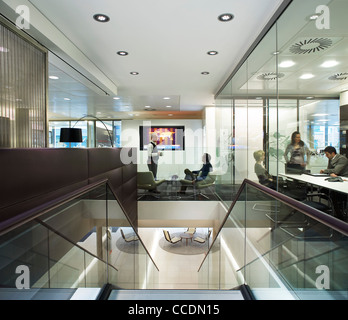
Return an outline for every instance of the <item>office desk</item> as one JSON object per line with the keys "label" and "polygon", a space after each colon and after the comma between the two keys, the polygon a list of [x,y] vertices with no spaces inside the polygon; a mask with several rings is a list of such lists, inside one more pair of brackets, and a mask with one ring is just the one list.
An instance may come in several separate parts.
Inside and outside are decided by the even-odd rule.
{"label": "office desk", "polygon": [[306,174],[299,174],[301,175],[293,174],[278,174],[281,176],[295,180],[297,180],[308,184],[313,185],[342,193],[344,193],[348,195],[348,178],[341,178],[345,180],[346,181],[340,182],[329,182],[325,180],[330,176],[325,176],[321,177],[313,176]]}

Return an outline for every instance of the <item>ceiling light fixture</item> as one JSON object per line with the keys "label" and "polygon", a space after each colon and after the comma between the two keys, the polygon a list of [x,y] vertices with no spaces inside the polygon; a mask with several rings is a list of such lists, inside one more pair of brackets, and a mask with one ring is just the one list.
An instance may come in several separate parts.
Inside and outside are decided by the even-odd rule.
{"label": "ceiling light fixture", "polygon": [[207,54],[209,55],[213,55],[211,56],[216,55],[219,53],[216,51],[208,51]]}
{"label": "ceiling light fixture", "polygon": [[305,80],[313,78],[314,76],[315,75],[309,73],[307,74],[302,74],[304,75],[300,76],[300,79],[305,79]]}
{"label": "ceiling light fixture", "polygon": [[125,56],[128,55],[128,52],[124,51],[118,51],[117,54],[121,56]]}
{"label": "ceiling light fixture", "polygon": [[166,100],[170,100],[172,98],[168,97],[165,97],[162,99]]}
{"label": "ceiling light fixture", "polygon": [[130,72],[131,75],[139,75],[139,72]]}
{"label": "ceiling light fixture", "polygon": [[320,67],[327,68],[328,68],[336,66],[339,64],[337,61],[333,60],[328,60],[330,61],[326,61],[320,65],[322,66]]}
{"label": "ceiling light fixture", "polygon": [[234,17],[234,15],[230,13],[225,13],[220,15],[219,14],[218,19],[219,21],[226,22],[231,21]]}
{"label": "ceiling light fixture", "polygon": [[209,72],[205,71],[200,73],[203,75],[209,75]]}
{"label": "ceiling light fixture", "polygon": [[295,62],[294,62],[290,60],[286,60],[288,61],[284,61],[279,64],[279,67],[286,68],[287,68],[291,67],[295,65]]}
{"label": "ceiling light fixture", "polygon": [[49,76],[50,79],[54,80],[58,80],[60,78],[57,76]]}
{"label": "ceiling light fixture", "polygon": [[105,23],[106,22],[107,22],[111,19],[106,15],[102,14],[95,14],[93,17],[96,21]]}
{"label": "ceiling light fixture", "polygon": [[72,100],[69,98],[64,98],[64,100],[68,101]]}
{"label": "ceiling light fixture", "polygon": [[112,98],[115,100],[119,100],[121,98],[117,97]]}
{"label": "ceiling light fixture", "polygon": [[166,107],[166,108],[170,108],[173,107],[169,105],[167,106]]}

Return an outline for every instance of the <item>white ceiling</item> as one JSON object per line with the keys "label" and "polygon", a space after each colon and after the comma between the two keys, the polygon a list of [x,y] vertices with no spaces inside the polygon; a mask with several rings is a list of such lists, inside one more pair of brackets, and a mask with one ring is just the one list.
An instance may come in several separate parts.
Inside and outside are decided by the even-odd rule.
{"label": "white ceiling", "polygon": [[[60,79],[50,81],[49,119],[77,118],[85,114],[93,114],[100,117],[131,118],[137,113],[142,117],[167,117],[169,113],[186,118],[197,117],[205,106],[213,105],[215,95],[245,53],[280,5],[283,0],[126,0],[1,0],[0,10],[14,21],[17,16],[9,11],[14,11],[18,5],[26,5],[30,10],[30,30],[25,30],[55,54],[50,55],[50,74],[57,75]],[[106,23],[96,22],[92,16],[98,12],[110,16],[110,21]],[[221,22],[216,18],[223,13],[233,13],[234,19],[229,22]],[[73,71],[62,64],[57,56],[68,62],[76,70]],[[122,50],[129,52],[128,56],[120,56],[115,53]],[[215,50],[220,53],[215,56],[206,55],[209,50]],[[145,111],[145,106],[150,106],[153,111]],[[133,70],[140,73],[135,76],[130,74]],[[208,71],[210,75],[201,75],[202,71]],[[171,100],[162,100],[169,96]],[[117,95],[120,99],[114,100]]]}
{"label": "white ceiling", "polygon": [[[231,91],[237,96],[285,96],[304,97],[310,96],[314,98],[331,97],[339,98],[341,92],[348,90],[348,21],[346,17],[348,10],[348,0],[321,0],[319,1],[296,1],[291,4],[265,38],[261,42],[251,55],[247,62],[234,77],[232,85],[226,87],[221,93],[221,97],[227,97],[231,95]],[[308,17],[314,13],[318,3],[326,5],[329,11],[329,27],[324,29],[318,28],[315,21],[311,21]],[[336,64],[330,67],[324,67],[323,63],[334,60]],[[313,79],[301,79],[302,74],[313,74]],[[281,64],[292,60],[294,66],[285,67]],[[316,50],[305,50],[311,48]],[[275,50],[278,54],[274,55]]]}

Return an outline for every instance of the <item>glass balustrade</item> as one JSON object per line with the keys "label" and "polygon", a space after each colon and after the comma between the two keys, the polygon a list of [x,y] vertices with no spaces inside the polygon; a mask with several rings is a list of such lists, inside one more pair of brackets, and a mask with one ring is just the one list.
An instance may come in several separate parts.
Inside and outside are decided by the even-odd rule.
{"label": "glass balustrade", "polygon": [[126,216],[108,185],[104,183],[63,204],[20,226],[0,235],[0,299],[70,299],[78,288],[101,288],[107,283],[117,288],[137,289],[152,288],[156,283],[158,270]]}
{"label": "glass balustrade", "polygon": [[267,188],[257,186],[250,181],[243,184],[207,256],[199,270],[201,283],[204,283],[212,289],[228,290],[244,284],[248,285],[256,299],[301,299],[305,300],[336,299],[348,299],[348,251],[347,224],[328,215],[305,205],[273,192],[267,194]]}

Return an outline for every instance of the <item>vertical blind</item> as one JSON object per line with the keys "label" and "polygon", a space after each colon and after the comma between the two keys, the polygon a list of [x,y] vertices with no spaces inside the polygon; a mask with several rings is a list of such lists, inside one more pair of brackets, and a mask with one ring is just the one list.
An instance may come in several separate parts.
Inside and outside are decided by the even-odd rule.
{"label": "vertical blind", "polygon": [[47,56],[46,52],[37,47],[32,43],[19,36],[15,30],[8,27],[0,22],[0,148],[33,148],[46,147],[46,128],[47,124],[46,115],[46,102]]}

